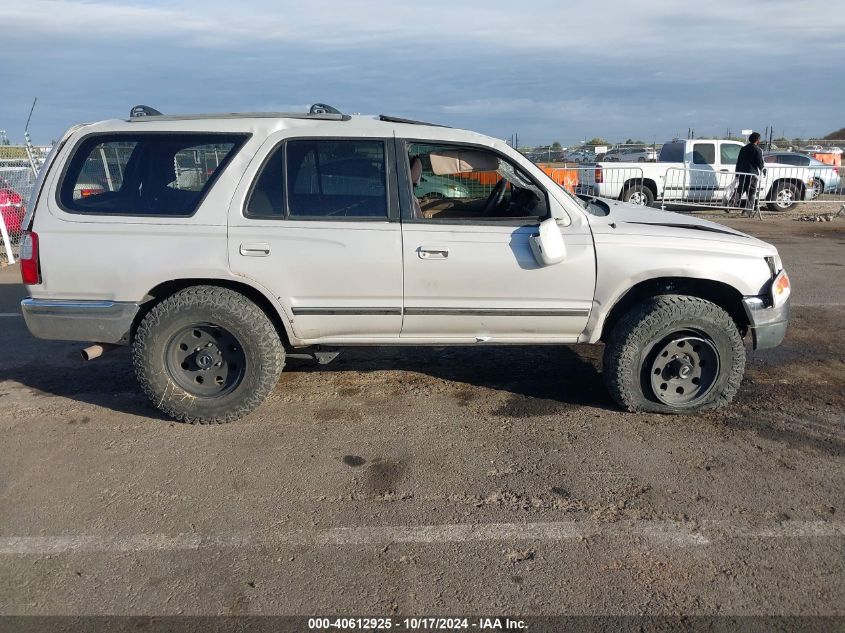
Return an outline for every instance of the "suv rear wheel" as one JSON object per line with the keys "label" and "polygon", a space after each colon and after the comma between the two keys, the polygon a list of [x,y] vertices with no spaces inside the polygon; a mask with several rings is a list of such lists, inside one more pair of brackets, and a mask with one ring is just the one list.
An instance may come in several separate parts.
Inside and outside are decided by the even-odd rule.
{"label": "suv rear wheel", "polygon": [[284,364],[284,350],[276,329],[264,311],[240,293],[229,289],[211,286],[197,286],[180,291],[158,304],[145,316],[138,329],[133,344],[133,360],[137,377],[143,390],[157,408],[177,420],[199,424],[231,422],[247,414],[257,407],[277,383]]}
{"label": "suv rear wheel", "polygon": [[700,298],[680,295],[663,295],[648,299],[628,313],[618,324],[612,333],[605,349],[603,374],[609,391],[618,404],[629,411],[646,411],[668,413],[684,413],[727,405],[737,393],[744,371],[746,358],[743,340],[732,318],[719,306]]}

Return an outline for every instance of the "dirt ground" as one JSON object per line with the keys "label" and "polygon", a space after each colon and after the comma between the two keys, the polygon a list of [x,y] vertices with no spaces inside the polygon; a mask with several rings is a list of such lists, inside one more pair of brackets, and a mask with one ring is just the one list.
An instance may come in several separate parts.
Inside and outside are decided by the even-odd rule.
{"label": "dirt ground", "polygon": [[218,427],[190,427],[160,418],[137,389],[125,349],[88,363],[78,360],[78,344],[32,340],[17,313],[22,291],[13,268],[0,272],[0,609],[2,614],[545,614],[845,615],[845,344],[842,333],[845,292],[845,220],[817,224],[770,219],[724,221],[778,245],[794,283],[793,317],[786,342],[781,348],[750,354],[747,377],[732,407],[703,415],[673,417],[619,412],[600,382],[600,347],[530,348],[353,349],[326,367],[291,360],[270,400],[244,421]]}

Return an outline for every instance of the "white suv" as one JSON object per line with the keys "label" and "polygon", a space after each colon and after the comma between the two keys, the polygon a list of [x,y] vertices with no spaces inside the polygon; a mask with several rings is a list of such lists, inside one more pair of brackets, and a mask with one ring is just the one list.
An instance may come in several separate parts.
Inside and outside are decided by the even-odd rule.
{"label": "white suv", "polygon": [[[202,423],[230,422],[254,409],[277,383],[286,355],[353,345],[461,345],[605,343],[604,373],[611,395],[629,411],[686,412],[729,403],[739,387],[745,364],[745,334],[756,348],[778,346],[786,332],[790,286],[776,250],[769,244],[712,222],[612,201],[570,195],[535,165],[501,141],[471,132],[388,117],[349,117],[322,106],[309,113],[165,116],[137,107],[130,118],[77,126],[67,132],[42,169],[23,227],[22,276],[31,296],[21,304],[29,329],[36,337],[96,342],[89,356],[111,344],[130,345],[139,383],[155,405],[178,420]],[[442,196],[417,195],[425,178],[443,181]]]}

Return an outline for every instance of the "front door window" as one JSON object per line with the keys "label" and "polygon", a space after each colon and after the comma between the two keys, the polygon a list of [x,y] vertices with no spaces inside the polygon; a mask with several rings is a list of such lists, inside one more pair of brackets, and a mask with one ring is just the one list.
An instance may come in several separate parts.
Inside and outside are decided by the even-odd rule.
{"label": "front door window", "polygon": [[413,143],[408,146],[408,165],[413,192],[413,208],[410,220],[440,222],[445,221],[476,222],[488,224],[505,223],[537,223],[549,215],[547,196],[521,169],[492,151],[465,146]]}

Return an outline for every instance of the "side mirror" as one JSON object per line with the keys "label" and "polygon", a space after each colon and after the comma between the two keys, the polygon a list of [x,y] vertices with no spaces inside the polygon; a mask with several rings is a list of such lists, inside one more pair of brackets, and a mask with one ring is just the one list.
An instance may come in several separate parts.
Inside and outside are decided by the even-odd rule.
{"label": "side mirror", "polygon": [[539,224],[539,233],[529,237],[529,242],[534,256],[538,264],[542,266],[548,266],[556,264],[562,261],[566,258],[566,246],[561,232],[556,220],[552,217]]}

